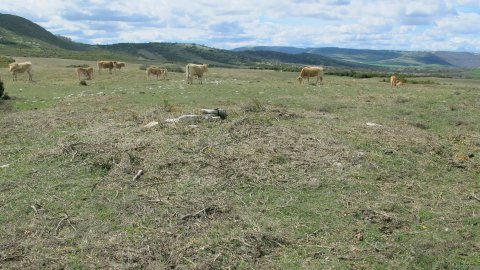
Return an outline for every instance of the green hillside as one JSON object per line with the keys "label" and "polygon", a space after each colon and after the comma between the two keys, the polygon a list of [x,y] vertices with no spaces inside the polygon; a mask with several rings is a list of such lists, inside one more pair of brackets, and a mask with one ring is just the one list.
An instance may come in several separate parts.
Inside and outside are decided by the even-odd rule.
{"label": "green hillside", "polygon": [[349,49],[332,47],[318,48],[304,48],[273,46],[245,47],[232,50],[223,50],[195,44],[169,43],[152,42],[148,43],[122,43],[110,45],[91,45],[73,42],[67,38],[56,36],[40,26],[28,20],[18,16],[6,14],[0,14],[0,55],[63,58],[87,60],[112,59],[142,63],[146,62],[155,63],[168,63],[183,64],[188,62],[201,63],[207,63],[212,66],[225,67],[247,67],[278,68],[290,70],[294,70],[303,65],[319,65],[347,69],[366,69],[373,70],[377,69],[399,70],[404,69],[415,70],[419,69],[472,68],[480,67],[480,55],[471,53],[447,52],[421,52],[382,50]]}
{"label": "green hillside", "polygon": [[153,42],[149,43],[122,43],[110,45],[91,45],[76,43],[54,35],[35,23],[17,16],[4,14],[0,14],[0,55],[68,58],[86,60],[111,59],[139,62],[164,63],[170,63],[183,64],[188,62],[201,63],[207,63],[213,66],[228,67],[270,66],[274,63],[291,64],[295,66],[308,65],[327,65],[341,67],[358,67],[366,65],[346,62],[314,54],[305,54],[293,55],[286,53],[268,52],[239,52],[213,48],[196,44],[164,43]]}
{"label": "green hillside", "polygon": [[257,60],[247,56],[243,53],[239,53],[227,50],[217,49],[195,44],[165,43],[155,43],[143,43],[139,44],[133,43],[123,43],[111,45],[103,45],[98,47],[104,50],[119,53],[123,53],[137,57],[138,59],[149,60],[158,60],[168,62],[185,63],[189,62],[202,63],[207,63],[211,65],[223,66],[246,65],[252,65]]}
{"label": "green hillside", "polygon": [[444,52],[440,51],[436,52],[410,51],[382,50],[358,49],[353,49],[333,47],[309,48],[284,47],[274,46],[258,46],[256,47],[245,47],[234,49],[239,52],[246,51],[254,51],[259,52],[270,51],[286,53],[296,55],[306,53],[321,55],[343,61],[353,62],[371,65],[375,65],[381,67],[390,67],[394,68],[405,67],[434,67],[449,68],[453,67],[460,68],[475,68],[480,67],[480,54],[465,52]]}
{"label": "green hillside", "polygon": [[347,61],[337,60],[331,57],[314,54],[310,53],[292,54],[270,51],[246,51],[242,53],[251,57],[256,57],[260,59],[268,59],[272,61],[291,63],[313,65],[322,65],[339,67],[358,68],[374,68],[371,66],[366,64],[358,63]]}
{"label": "green hillside", "polygon": [[110,45],[91,45],[76,43],[54,35],[35,23],[17,16],[4,14],[0,14],[0,55],[65,58],[87,60],[112,59],[137,62],[168,63],[184,64],[188,62],[201,63],[207,63],[212,66],[229,67],[245,67],[262,65],[280,62],[284,64],[292,64],[297,66],[314,64],[319,65],[332,65],[340,67],[346,67],[363,66],[353,63],[349,63],[332,59],[328,57],[311,54],[292,55],[287,53],[240,52],[218,49],[195,44],[167,43],[152,42],[148,43],[122,43]]}
{"label": "green hillside", "polygon": [[[73,42],[54,35],[40,26],[28,20],[18,16],[7,14],[0,14],[0,26],[5,30],[11,31],[17,35],[38,40],[54,46],[60,48],[68,50],[84,50],[88,48],[85,44],[75,43]],[[18,45],[23,45],[19,44],[14,40],[5,40],[5,42],[12,42]],[[1,35],[5,34],[5,32]]]}

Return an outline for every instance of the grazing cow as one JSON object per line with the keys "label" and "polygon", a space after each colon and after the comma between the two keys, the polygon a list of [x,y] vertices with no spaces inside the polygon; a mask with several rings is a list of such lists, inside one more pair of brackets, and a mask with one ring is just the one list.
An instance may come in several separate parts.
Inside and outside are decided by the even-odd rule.
{"label": "grazing cow", "polygon": [[200,84],[203,84],[203,82],[202,78],[204,73],[207,72],[208,72],[208,65],[206,64],[201,65],[193,64],[192,65],[191,63],[186,65],[186,80],[187,84],[193,84],[193,76],[197,76],[200,81]]}
{"label": "grazing cow", "polygon": [[297,78],[300,84],[302,84],[305,77],[307,78],[307,82],[309,83],[309,78],[312,77],[317,77],[316,83],[314,84],[318,84],[318,82],[322,83],[323,81],[323,67],[312,66],[310,67],[304,67],[300,72],[298,77]]}
{"label": "grazing cow", "polygon": [[403,82],[399,80],[397,80],[395,85],[396,87],[404,85],[403,84]]}
{"label": "grazing cow", "polygon": [[83,67],[79,67],[75,69],[79,80],[81,79],[81,76],[87,77],[87,80],[92,80],[93,78],[93,67],[81,68]]}
{"label": "grazing cow", "polygon": [[166,79],[167,73],[168,72],[167,69],[163,68],[155,67],[149,67],[146,69],[147,81],[150,77],[150,75],[156,75],[157,79],[160,77],[162,79]]}
{"label": "grazing cow", "polygon": [[126,63],[124,62],[118,62],[114,61],[113,64],[114,62],[114,66],[117,70],[121,70],[121,68],[126,66]]}
{"label": "grazing cow", "polygon": [[18,62],[10,63],[9,66],[9,70],[12,74],[13,78],[13,82],[17,80],[17,74],[27,72],[29,76],[29,81],[32,81],[32,73],[31,75],[32,67],[32,63],[28,61],[29,62],[17,63]]}
{"label": "grazing cow", "polygon": [[114,61],[97,61],[97,63],[99,74],[102,68],[103,69],[109,69],[109,74],[112,74],[112,70],[115,66]]}
{"label": "grazing cow", "polygon": [[394,75],[393,74],[390,78],[390,83],[392,87],[395,87],[397,83],[398,79],[398,77]]}

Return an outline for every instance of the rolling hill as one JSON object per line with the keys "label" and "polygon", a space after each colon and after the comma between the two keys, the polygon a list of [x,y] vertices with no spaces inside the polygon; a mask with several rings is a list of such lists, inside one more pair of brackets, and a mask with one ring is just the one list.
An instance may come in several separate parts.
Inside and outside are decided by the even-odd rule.
{"label": "rolling hill", "polygon": [[66,38],[54,35],[40,26],[22,17],[0,13],[0,55],[47,57],[55,57],[90,60],[107,59],[112,59],[141,62],[164,63],[173,63],[182,64],[188,62],[207,63],[213,66],[232,67],[242,67],[263,65],[264,66],[271,66],[278,63],[300,65],[328,65],[347,68],[364,67],[368,69],[368,65],[338,60],[315,54],[309,54],[305,53],[297,55],[281,52],[240,52],[213,48],[196,44],[164,43],[153,42],[149,43],[122,43],[110,45],[91,45],[74,42]]}
{"label": "rolling hill", "polygon": [[213,66],[230,67],[273,67],[281,65],[299,66],[304,65],[323,65],[332,67],[352,69],[389,69],[426,67],[443,68],[471,68],[480,67],[480,55],[471,53],[445,52],[424,52],[348,49],[331,47],[315,48],[280,47],[274,46],[246,47],[233,50],[224,50],[195,44],[167,43],[152,42],[148,43],[122,43],[110,45],[91,45],[74,42],[67,38],[55,35],[38,25],[22,17],[6,14],[0,14],[0,55],[67,58],[88,60],[113,59],[143,63],[147,62],[156,63],[168,63],[183,64],[187,62],[207,63]]}
{"label": "rolling hill", "polygon": [[465,52],[450,52],[434,51],[430,52],[418,51],[375,50],[361,49],[351,49],[332,47],[310,48],[283,47],[271,46],[257,46],[255,47],[243,47],[235,49],[234,51],[263,51],[272,51],[286,53],[295,55],[299,54],[308,53],[320,55],[340,60],[387,67],[411,67],[434,66],[442,67],[473,68],[480,67],[480,54]]}
{"label": "rolling hill", "polygon": [[122,43],[110,45],[91,45],[73,42],[67,38],[56,36],[40,26],[28,20],[18,16],[6,14],[0,14],[0,55],[47,57],[55,57],[90,60],[109,59],[142,62],[183,64],[188,62],[207,63],[213,66],[232,67],[264,66],[269,67],[279,63],[297,65],[324,65],[347,68],[369,68],[368,65],[346,61],[338,60],[316,54],[305,53],[294,55],[284,52],[246,52],[218,49],[196,44],[168,43],[151,42],[147,43]]}

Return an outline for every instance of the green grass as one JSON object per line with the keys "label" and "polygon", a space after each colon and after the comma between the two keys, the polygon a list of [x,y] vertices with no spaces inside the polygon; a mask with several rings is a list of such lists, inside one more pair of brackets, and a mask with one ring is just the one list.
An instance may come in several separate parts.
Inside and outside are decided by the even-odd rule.
{"label": "green grass", "polygon": [[476,79],[480,79],[480,68],[476,68],[478,69],[473,69],[469,70],[466,72],[466,76],[469,78]]}
{"label": "green grass", "polygon": [[[428,83],[432,78],[395,88],[378,78],[358,79],[326,75],[323,86],[297,85],[296,73],[210,68],[203,85],[186,85],[184,73],[169,73],[168,81],[146,80],[145,72],[132,63],[116,74],[96,73],[87,86],[79,85],[72,65],[95,64],[87,61],[34,58],[34,84],[21,75],[15,83],[5,69],[0,70],[6,91],[13,99],[1,102],[0,166],[10,164],[0,169],[0,263],[5,268],[85,268],[272,269],[474,269],[480,267],[478,256],[480,237],[478,208],[480,193],[479,89],[477,80],[435,79],[435,84]],[[164,120],[185,114],[200,113],[201,108],[225,108],[229,114],[226,120],[167,124]],[[142,127],[151,121],[159,121],[159,125],[151,130]],[[133,177],[141,168],[143,176],[133,182]],[[380,127],[367,126],[367,122],[378,123]]]}

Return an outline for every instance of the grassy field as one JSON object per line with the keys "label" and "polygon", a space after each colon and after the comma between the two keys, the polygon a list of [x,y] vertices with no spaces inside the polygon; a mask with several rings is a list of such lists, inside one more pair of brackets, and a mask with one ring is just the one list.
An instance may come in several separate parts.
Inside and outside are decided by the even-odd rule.
{"label": "grassy field", "polygon": [[478,69],[472,69],[467,71],[466,74],[467,77],[476,79],[480,79],[480,68],[476,68]]}
{"label": "grassy field", "polygon": [[[0,72],[11,100],[0,102],[0,268],[15,269],[387,269],[479,269],[480,263],[480,80],[433,79],[393,89],[382,78],[360,79],[327,75],[322,86],[298,85],[295,81],[296,73],[250,70],[210,69],[204,84],[185,85],[183,73],[170,73],[167,81],[146,80],[144,71],[132,64],[118,74],[96,73],[87,86],[79,85],[71,65],[94,63],[74,60],[30,59],[34,65],[34,83],[27,82],[24,74],[14,83],[4,67]],[[165,119],[217,107],[226,109],[229,114],[227,120],[167,123]],[[159,125],[149,130],[143,126],[151,121],[159,121]],[[139,169],[145,172],[140,178],[132,180]]]}

